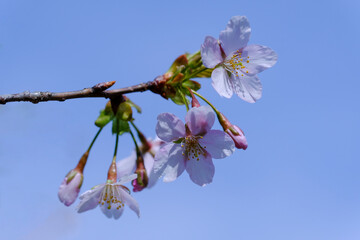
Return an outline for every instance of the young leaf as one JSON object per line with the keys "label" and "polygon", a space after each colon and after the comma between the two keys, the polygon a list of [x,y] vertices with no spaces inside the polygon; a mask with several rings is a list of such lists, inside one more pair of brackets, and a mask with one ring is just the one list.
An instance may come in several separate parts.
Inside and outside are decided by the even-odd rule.
{"label": "young leaf", "polygon": [[128,132],[130,131],[130,127],[128,122],[126,121],[124,121],[120,119],[115,118],[113,121],[112,129],[112,133],[115,134],[116,134],[118,130],[119,135],[121,135],[126,132]]}
{"label": "young leaf", "polygon": [[113,116],[112,112],[108,112],[104,109],[100,111],[100,115],[99,116],[95,122],[95,125],[100,128],[104,127],[105,126],[110,122],[113,117]]}
{"label": "young leaf", "polygon": [[127,102],[123,102],[119,105],[117,113],[117,118],[122,119],[120,120],[128,121],[132,119],[132,110],[131,105]]}

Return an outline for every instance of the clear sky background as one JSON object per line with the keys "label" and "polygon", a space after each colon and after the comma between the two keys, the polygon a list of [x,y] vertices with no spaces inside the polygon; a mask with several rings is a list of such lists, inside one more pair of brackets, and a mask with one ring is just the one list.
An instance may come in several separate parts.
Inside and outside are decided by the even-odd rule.
{"label": "clear sky background", "polygon": [[[51,239],[58,240],[107,238],[130,239],[164,239],[319,240],[360,240],[360,164],[359,160],[360,112],[358,95],[360,88],[359,59],[360,27],[360,4],[358,0],[308,1],[268,0],[258,1],[91,1],[0,0],[0,94],[14,93],[26,90],[62,91],[83,89],[99,82],[117,80],[115,88],[152,80],[166,71],[174,59],[185,52],[196,52],[207,35],[216,37],[233,15],[246,15],[252,27],[251,43],[269,46],[279,54],[279,60],[275,66],[259,75],[263,85],[263,98],[255,104],[249,104],[236,97],[229,99],[221,98],[210,85],[211,79],[200,79],[203,86],[200,92],[216,104],[229,119],[241,127],[246,134],[249,146],[246,151],[238,150],[229,158],[214,161],[216,168],[214,183],[202,188],[192,183],[186,173],[173,183],[158,183],[153,189],[133,194],[140,204],[142,217],[138,219],[128,208],[119,220],[107,219],[98,208],[80,215],[75,212],[76,203],[68,209],[58,201],[57,193],[59,185],[68,171],[74,167],[97,131],[94,122],[107,100],[101,99],[83,99],[35,104],[27,103],[10,103],[0,108],[0,239]],[[90,155],[81,192],[105,181],[108,167],[112,158],[115,140],[108,127],[102,132]],[[142,106],[143,114],[135,116],[139,126],[148,137],[155,136],[156,117],[159,113],[170,112],[184,118],[185,108],[147,92],[130,95],[132,100]],[[128,156],[134,147],[128,134],[120,138],[119,159]]]}

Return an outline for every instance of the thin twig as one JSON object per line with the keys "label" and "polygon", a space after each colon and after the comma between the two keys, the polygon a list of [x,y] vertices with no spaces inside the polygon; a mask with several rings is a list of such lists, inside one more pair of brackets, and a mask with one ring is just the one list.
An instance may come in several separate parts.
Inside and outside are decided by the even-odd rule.
{"label": "thin twig", "polygon": [[39,102],[54,101],[64,101],[69,99],[80,98],[91,98],[95,97],[102,98],[113,98],[121,96],[123,94],[135,92],[141,92],[149,90],[157,84],[156,80],[145,83],[123,88],[111,90],[105,90],[114,85],[115,81],[100,83],[92,87],[77,91],[61,92],[31,92],[27,91],[20,93],[14,94],[0,95],[0,104],[5,104],[9,102],[31,102],[35,104]]}

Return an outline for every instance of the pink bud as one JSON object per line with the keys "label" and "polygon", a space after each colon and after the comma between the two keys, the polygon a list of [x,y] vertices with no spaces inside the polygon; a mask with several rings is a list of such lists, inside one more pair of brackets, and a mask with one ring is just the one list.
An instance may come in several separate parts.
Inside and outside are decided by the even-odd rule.
{"label": "pink bud", "polygon": [[199,107],[201,106],[199,102],[196,98],[194,94],[193,95],[193,90],[192,90],[189,88],[187,88],[191,95],[192,101],[191,100],[192,107]]}
{"label": "pink bud", "polygon": [[141,186],[137,181],[137,179],[135,179],[132,181],[133,191],[134,192],[139,192],[143,190],[144,188],[144,186]]}
{"label": "pink bud", "polygon": [[70,206],[76,199],[80,190],[80,188],[82,184],[83,178],[83,174],[75,170],[71,170],[66,176],[59,188],[58,194],[59,200],[67,206]]}
{"label": "pink bud", "polygon": [[238,126],[234,125],[231,125],[233,126],[227,129],[226,128],[226,133],[232,138],[235,144],[235,147],[239,149],[243,149],[246,150],[248,146],[246,138],[243,132]]}
{"label": "pink bud", "polygon": [[148,183],[148,178],[145,169],[141,169],[143,170],[137,170],[138,177],[132,181],[133,189],[134,192],[138,192],[143,190],[143,189],[147,187]]}

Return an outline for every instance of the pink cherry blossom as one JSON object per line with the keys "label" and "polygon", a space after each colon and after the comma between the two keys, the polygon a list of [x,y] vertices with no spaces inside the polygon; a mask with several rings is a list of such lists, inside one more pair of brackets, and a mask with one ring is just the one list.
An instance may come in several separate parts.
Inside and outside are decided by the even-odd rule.
{"label": "pink cherry blossom", "polygon": [[93,209],[99,205],[103,213],[109,218],[113,218],[118,219],[122,214],[124,210],[124,206],[126,205],[138,215],[138,218],[140,215],[139,206],[136,200],[130,195],[130,192],[125,186],[121,185],[136,178],[138,176],[135,174],[132,175],[123,177],[118,181],[120,182],[112,183],[109,179],[106,183],[98,185],[89,190],[84,193],[79,197],[80,201],[79,205],[77,207],[77,211],[80,213]]}
{"label": "pink cherry blossom", "polygon": [[155,161],[152,174],[159,177],[164,176],[164,182],[172,182],[186,170],[193,182],[201,186],[211,183],[215,172],[215,170],[212,158],[220,159],[231,155],[235,149],[233,140],[225,132],[218,130],[211,130],[215,119],[215,115],[210,107],[204,106],[199,107],[190,109],[186,115],[185,121],[186,126],[181,120],[171,113],[163,113],[158,116],[158,122],[156,128],[156,132],[159,138],[166,142],[157,153],[155,157]]}
{"label": "pink cherry blossom", "polygon": [[245,16],[235,16],[230,19],[227,25],[226,29],[220,32],[219,40],[209,36],[206,37],[204,42],[201,47],[201,53],[204,66],[208,68],[215,68],[212,73],[212,84],[216,91],[223,97],[230,98],[234,92],[241,98],[246,101],[252,103],[261,98],[262,92],[262,85],[256,74],[268,68],[272,67],[277,61],[277,54],[271,49],[265,46],[257,45],[247,45],[250,37],[251,30],[249,22]]}
{"label": "pink cherry blossom", "polygon": [[83,180],[83,174],[75,170],[71,170],[66,176],[61,184],[59,188],[58,194],[59,200],[67,206],[70,206],[76,199],[80,190]]}
{"label": "pink cherry blossom", "polygon": [[[145,188],[150,188],[154,186],[157,181],[158,177],[154,177],[152,174],[152,171],[154,163],[154,157],[157,152],[160,148],[160,145],[164,142],[157,138],[154,140],[148,140],[148,142],[151,146],[149,150],[145,152],[141,153],[143,154],[144,163],[148,179],[148,184]],[[135,151],[133,151],[130,156],[121,160],[117,162],[117,175],[120,179],[123,176],[129,175],[134,173],[136,169],[136,161],[137,157]],[[143,190],[143,187],[138,184],[135,178],[132,183],[133,187],[133,191],[136,192]],[[140,149],[142,149],[142,146],[140,146]]]}

